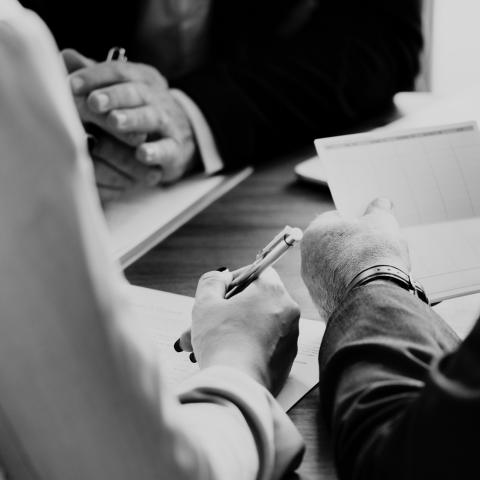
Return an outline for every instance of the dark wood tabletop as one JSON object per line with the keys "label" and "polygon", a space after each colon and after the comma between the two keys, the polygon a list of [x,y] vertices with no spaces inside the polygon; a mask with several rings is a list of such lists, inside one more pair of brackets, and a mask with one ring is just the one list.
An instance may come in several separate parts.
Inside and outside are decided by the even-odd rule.
{"label": "dark wood tabletop", "polygon": [[[297,180],[293,168],[300,161],[313,155],[313,149],[300,154],[293,155],[259,167],[250,178],[216,202],[140,259],[126,270],[127,277],[132,284],[175,293],[193,296],[198,278],[206,271],[225,266],[234,269],[251,262],[260,249],[286,224],[304,229],[316,215],[334,208],[328,188],[309,184]],[[301,479],[335,479],[330,442],[319,411],[319,393],[317,387],[289,412],[291,417],[306,441],[307,453],[297,475]],[[277,262],[276,268],[290,293],[300,306],[304,317],[314,319],[319,318],[300,276],[300,256],[298,248]]]}

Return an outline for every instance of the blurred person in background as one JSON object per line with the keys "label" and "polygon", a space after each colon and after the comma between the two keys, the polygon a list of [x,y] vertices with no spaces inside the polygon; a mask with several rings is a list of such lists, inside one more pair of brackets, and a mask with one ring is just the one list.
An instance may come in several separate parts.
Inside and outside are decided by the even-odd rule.
{"label": "blurred person in background", "polygon": [[[37,11],[46,21],[61,48],[65,49],[64,58],[71,75],[71,85],[82,120],[98,127],[92,153],[97,162],[97,178],[107,198],[145,176],[150,184],[175,182],[192,170],[203,169],[208,173],[257,163],[310,143],[316,137],[338,134],[388,110],[395,92],[412,89],[419,67],[419,54],[422,47],[421,0],[362,1],[352,0],[235,0],[227,2],[216,0],[145,0],[139,1],[87,0],[77,3],[42,0],[21,0],[24,5]],[[125,47],[129,61],[125,64],[104,62],[108,49],[117,45]]]}
{"label": "blurred person in background", "polygon": [[190,339],[201,370],[171,390],[155,338],[140,327],[121,268],[110,256],[107,231],[96,193],[92,168],[79,119],[58,50],[44,23],[33,13],[22,8],[16,0],[0,1],[0,216],[2,224],[0,251],[0,467],[14,480],[92,480],[99,479],[237,480],[278,479],[299,465],[304,447],[299,433],[274,398],[286,380],[297,351],[299,310],[272,269],[243,292],[226,301],[223,295],[232,278],[231,272],[209,272],[199,282]]}

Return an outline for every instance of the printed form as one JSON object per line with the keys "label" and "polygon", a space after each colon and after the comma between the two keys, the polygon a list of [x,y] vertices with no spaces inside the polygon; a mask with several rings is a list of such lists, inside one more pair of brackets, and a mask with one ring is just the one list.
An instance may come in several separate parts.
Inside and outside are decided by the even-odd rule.
{"label": "printed form", "polygon": [[480,291],[480,133],[475,122],[395,132],[376,132],[323,139],[315,141],[318,154],[325,166],[330,189],[337,209],[346,216],[361,216],[369,202],[376,197],[388,197],[393,201],[395,214],[409,243],[413,275],[424,285],[431,300],[436,301]]}
{"label": "printed form", "polygon": [[[179,353],[174,350],[173,344],[179,337],[191,324],[191,313],[194,299],[190,297],[138,287],[130,286],[127,291],[133,309],[132,316],[136,323],[135,327],[144,331],[154,342],[158,349],[158,360],[162,376],[167,386],[173,390],[184,380],[199,370],[198,364],[191,364],[188,353]],[[277,397],[278,402],[285,411],[289,410],[319,382],[318,354],[325,327],[324,322],[302,319],[300,321],[300,331],[298,345],[298,353],[285,386]]]}

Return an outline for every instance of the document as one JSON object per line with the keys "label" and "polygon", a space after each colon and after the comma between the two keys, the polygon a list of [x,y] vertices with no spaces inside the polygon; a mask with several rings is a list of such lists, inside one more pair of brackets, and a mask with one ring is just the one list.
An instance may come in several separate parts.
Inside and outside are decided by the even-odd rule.
{"label": "document", "polygon": [[336,206],[342,214],[353,217],[361,215],[370,201],[377,197],[388,197],[393,201],[395,213],[409,244],[413,275],[423,283],[431,300],[436,301],[480,291],[480,133],[475,123],[460,124],[401,131],[375,132],[316,140],[317,151],[325,167],[331,192]]}
{"label": "document", "polygon": [[140,188],[135,190],[108,205],[105,211],[106,220],[111,236],[111,243],[114,254],[124,268],[129,265],[212,203],[237,185],[251,174],[253,170],[248,167],[237,173],[225,175],[208,176],[201,174],[184,179],[174,185],[155,188]]}
{"label": "document", "polygon": [[[139,329],[151,337],[158,346],[160,367],[165,381],[172,390],[184,380],[198,371],[198,365],[190,362],[188,354],[176,352],[173,347],[174,343],[184,331],[191,326],[191,313],[194,298],[139,287],[131,286],[128,291],[134,311],[132,312]],[[300,321],[300,332],[298,346],[298,353],[293,365],[290,375],[283,389],[278,396],[277,400],[285,411],[290,409],[319,382],[318,352],[325,328],[324,322],[302,319]]]}

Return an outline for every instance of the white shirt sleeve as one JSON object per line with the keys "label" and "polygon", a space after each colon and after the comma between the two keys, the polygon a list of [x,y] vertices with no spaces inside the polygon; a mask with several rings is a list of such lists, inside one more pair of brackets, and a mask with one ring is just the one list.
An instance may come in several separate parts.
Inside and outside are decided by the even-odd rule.
{"label": "white shirt sleeve", "polygon": [[4,468],[12,478],[62,480],[106,479],[243,480],[278,478],[302,453],[303,444],[295,427],[264,387],[238,371],[217,367],[202,371],[178,388],[177,396],[165,389],[153,342],[148,338],[128,335],[128,330],[135,327],[124,292],[125,280],[108,246],[108,236],[95,189],[92,167],[86,147],[85,137],[53,39],[38,16],[21,8],[15,0],[2,0],[0,7],[0,142],[2,160],[0,164],[0,217],[2,221],[0,296],[0,450]]}
{"label": "white shirt sleeve", "polygon": [[212,174],[216,173],[224,168],[224,164],[219,153],[215,139],[206,119],[201,111],[192,99],[182,91],[177,89],[170,90],[176,100],[184,109],[190,121],[195,137],[198,149],[206,174]]}

